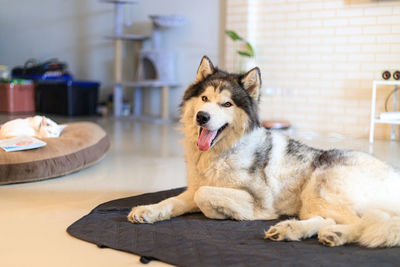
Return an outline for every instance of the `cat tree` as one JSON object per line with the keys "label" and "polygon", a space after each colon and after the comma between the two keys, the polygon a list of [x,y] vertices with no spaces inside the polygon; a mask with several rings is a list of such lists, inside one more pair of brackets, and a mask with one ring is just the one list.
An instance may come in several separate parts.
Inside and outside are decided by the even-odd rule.
{"label": "cat tree", "polygon": [[150,16],[153,26],[153,30],[151,38],[152,46],[150,50],[141,50],[138,56],[137,77],[135,81],[122,81],[122,41],[132,41],[141,42],[150,38],[142,35],[131,35],[123,34],[123,14],[122,9],[124,4],[130,4],[137,3],[137,0],[101,0],[102,2],[113,3],[115,12],[114,27],[114,35],[108,37],[114,39],[114,116],[122,116],[123,94],[123,88],[134,88],[134,116],[142,119],[142,97],[144,88],[161,88],[161,116],[162,120],[169,120],[169,114],[168,108],[169,98],[169,92],[170,88],[180,86],[176,80],[175,67],[175,54],[171,51],[163,49],[162,40],[161,36],[163,31],[170,28],[180,26],[185,23],[186,19],[182,16],[170,15],[154,15]]}
{"label": "cat tree", "polygon": [[179,86],[179,84],[176,80],[175,68],[176,62],[176,57],[174,52],[163,49],[161,34],[162,31],[169,28],[180,26],[185,23],[185,18],[181,16],[171,15],[151,15],[152,23],[153,23],[152,44],[151,50],[142,50],[139,54],[139,61],[137,77],[138,81],[131,84],[135,89],[135,103],[134,116],[141,116],[142,88],[151,87],[161,87],[161,118],[165,120],[169,118],[168,114],[169,92],[169,88]]}

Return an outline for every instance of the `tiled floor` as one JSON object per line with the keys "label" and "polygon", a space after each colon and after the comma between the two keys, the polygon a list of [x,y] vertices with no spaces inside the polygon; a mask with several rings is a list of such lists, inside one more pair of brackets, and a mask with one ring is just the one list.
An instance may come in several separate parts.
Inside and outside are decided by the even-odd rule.
{"label": "tiled floor", "polygon": [[[99,249],[95,245],[70,237],[65,231],[68,226],[102,202],[145,192],[172,188],[185,185],[185,169],[183,157],[183,150],[179,142],[181,138],[177,124],[161,125],[134,121],[130,119],[92,118],[103,127],[110,135],[112,146],[106,157],[99,163],[83,171],[60,178],[33,183],[0,186],[0,266],[130,266],[140,264],[138,256],[109,249]],[[369,152],[368,139],[352,139],[339,136],[321,135],[313,133],[297,133],[297,138],[321,148],[351,148]],[[376,141],[374,151],[376,156],[400,168],[400,142]],[[0,119],[0,124],[10,118],[3,115]],[[165,265],[159,262],[151,262],[150,266]],[[68,119],[56,118],[57,122],[64,122]]]}

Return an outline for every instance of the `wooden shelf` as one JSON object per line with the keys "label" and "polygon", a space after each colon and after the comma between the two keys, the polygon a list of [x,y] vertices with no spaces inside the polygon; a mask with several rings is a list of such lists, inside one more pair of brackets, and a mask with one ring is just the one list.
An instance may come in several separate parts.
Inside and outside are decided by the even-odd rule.
{"label": "wooden shelf", "polygon": [[[400,84],[400,80],[374,80],[372,84],[372,93],[370,124],[370,130],[369,139],[370,145],[372,145],[374,141],[374,137],[375,125],[376,123],[383,124],[392,124],[392,129],[391,140],[394,140],[396,135],[395,134],[395,126],[393,125],[400,125],[400,120],[390,119],[380,119],[382,118],[376,116],[376,107],[377,95],[377,91],[380,87],[380,85],[391,85],[395,87],[395,90]],[[397,105],[397,101],[398,95],[394,93],[393,102],[394,112],[396,111]],[[372,152],[372,150],[369,151]]]}
{"label": "wooden shelf", "polygon": [[374,123],[390,124],[399,124],[400,126],[400,120],[393,120],[385,119],[375,118]]}
{"label": "wooden shelf", "polygon": [[400,80],[377,80],[373,81],[373,84],[376,85],[400,85]]}

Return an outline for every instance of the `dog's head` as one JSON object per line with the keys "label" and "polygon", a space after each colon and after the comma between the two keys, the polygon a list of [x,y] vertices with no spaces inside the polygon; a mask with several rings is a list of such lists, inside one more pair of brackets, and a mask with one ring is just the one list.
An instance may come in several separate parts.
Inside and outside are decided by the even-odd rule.
{"label": "dog's head", "polygon": [[259,126],[258,113],[258,106],[261,82],[260,71],[257,67],[244,74],[230,74],[215,68],[209,58],[204,55],[198,69],[196,78],[194,83],[186,90],[182,104],[182,120],[184,127],[186,138],[194,138],[193,135],[196,135],[197,147],[202,151],[206,151],[215,146],[221,145],[229,146],[242,135],[256,126]]}

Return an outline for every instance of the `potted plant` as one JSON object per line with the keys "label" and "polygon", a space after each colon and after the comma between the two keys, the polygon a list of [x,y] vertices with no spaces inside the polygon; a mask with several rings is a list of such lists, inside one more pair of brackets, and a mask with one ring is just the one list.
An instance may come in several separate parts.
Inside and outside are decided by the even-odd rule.
{"label": "potted plant", "polygon": [[230,30],[226,30],[225,32],[228,37],[234,42],[236,43],[237,47],[236,54],[237,52],[238,57],[236,57],[236,63],[234,60],[235,70],[233,70],[240,73],[244,73],[245,71],[251,67],[250,65],[254,64],[255,54],[254,50],[252,46],[249,41],[245,40],[244,38],[240,36],[234,31]]}

